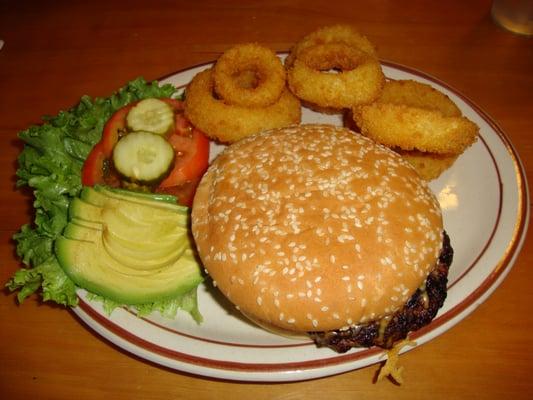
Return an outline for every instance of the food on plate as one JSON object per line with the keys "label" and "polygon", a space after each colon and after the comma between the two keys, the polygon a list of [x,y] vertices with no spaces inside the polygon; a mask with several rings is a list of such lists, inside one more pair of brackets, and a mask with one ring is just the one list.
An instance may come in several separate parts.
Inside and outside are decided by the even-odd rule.
{"label": "food on plate", "polygon": [[296,96],[310,105],[315,105],[320,108],[341,109],[371,102],[377,98],[381,91],[384,83],[384,76],[373,45],[362,35],[349,25],[335,25],[322,28],[310,34],[294,46],[285,63],[288,71],[287,78],[289,87]]}
{"label": "food on plate", "polygon": [[118,173],[127,180],[141,184],[149,184],[153,182],[159,182],[169,174],[173,166],[175,153],[170,143],[166,140],[161,135],[143,131],[135,131],[127,134],[117,142],[113,150],[113,164]]}
{"label": "food on plate", "polygon": [[174,121],[175,117],[173,108],[166,102],[162,100],[154,98],[149,98],[143,100],[132,106],[132,107],[128,112],[126,117],[127,127],[130,132],[143,131],[148,131],[155,134],[164,135],[171,132],[174,128]]}
{"label": "food on plate", "polygon": [[176,195],[180,204],[190,206],[197,183],[207,168],[209,159],[209,141],[203,133],[191,125],[184,115],[184,105],[181,100],[166,98],[148,98],[141,101],[128,104],[115,112],[105,124],[101,139],[93,148],[84,163],[82,171],[82,184],[88,186],[103,184],[114,187],[130,188],[139,191],[160,192]]}
{"label": "food on plate", "polygon": [[442,154],[459,154],[475,141],[477,133],[477,126],[463,116],[448,117],[437,111],[428,109],[417,108],[402,104],[382,103],[378,101],[370,105],[362,106],[353,114],[357,124],[363,134],[385,145],[398,147],[404,150],[417,150]]}
{"label": "food on plate", "polygon": [[404,367],[398,365],[400,353],[404,347],[409,346],[415,346],[417,342],[414,342],[408,339],[403,339],[403,340],[395,344],[391,349],[386,352],[387,358],[385,362],[381,367],[377,376],[376,381],[379,382],[388,377],[392,378],[395,382],[399,384],[403,384],[403,373]]}
{"label": "food on plate", "polygon": [[[88,291],[87,299],[101,301],[107,313],[120,306],[133,307],[141,316],[155,311],[172,318],[180,308],[200,322],[196,288],[203,280],[200,261],[225,296],[252,321],[272,332],[292,336],[307,335],[317,344],[343,353],[354,347],[379,346],[388,350],[388,360],[377,379],[390,375],[401,383],[401,370],[395,363],[408,335],[431,322],[446,299],[447,274],[454,254],[435,198],[422,179],[435,179],[476,139],[477,129],[444,94],[414,81],[385,81],[374,45],[349,25],[334,25],[313,32],[294,46],[283,65],[273,51],[256,44],[237,45],[224,53],[213,66],[197,74],[187,86],[185,101],[175,98],[175,87],[136,80],[107,99],[82,98],[80,105],[20,134],[27,146],[19,158],[18,183],[35,189],[36,224],[24,226],[16,235],[17,253],[28,267],[18,270],[6,286],[18,292],[19,302],[41,288],[43,300],[76,307],[80,288]],[[317,111],[349,111],[364,136],[328,125],[297,125],[301,119],[301,100]],[[207,137],[230,145],[214,162],[207,173],[210,143]],[[189,209],[196,191],[191,224]]]}
{"label": "food on plate", "polygon": [[186,90],[185,113],[188,119],[211,138],[223,143],[231,143],[249,135],[265,130],[299,123],[301,119],[301,109],[300,102],[286,87],[286,74],[282,63],[273,51],[261,45],[252,43],[234,46],[225,52],[217,61],[214,67],[198,73],[188,85]]}
{"label": "food on plate", "polygon": [[189,238],[188,225],[188,208],[147,196],[138,196],[135,192],[114,190],[98,186],[83,188],[79,197],[74,198],[69,207],[69,221],[64,231],[55,241],[55,250],[60,266],[76,285],[116,302],[131,305],[161,301],[185,295],[196,288],[203,279],[200,267],[195,258],[193,248]]}
{"label": "food on plate", "polygon": [[235,46],[224,52],[217,61],[213,69],[214,81],[214,89],[217,95],[228,104],[246,107],[264,107],[275,103],[280,97],[286,85],[286,73],[282,63],[274,51],[266,47],[253,43],[249,43]]}
{"label": "food on plate", "polygon": [[428,181],[438,178],[445,170],[451,167],[459,155],[455,154],[450,155],[444,154],[430,153],[422,152],[414,150],[410,151],[406,151],[399,149],[393,149],[398,153],[415,168],[422,178]]}
{"label": "food on plate", "polygon": [[443,93],[426,84],[411,80],[388,80],[378,100],[379,102],[397,104],[426,109],[432,109],[440,112],[445,116],[452,117],[461,116],[461,111],[451,99]]}
{"label": "food on plate", "polygon": [[[308,103],[314,104],[320,107],[339,109],[350,107],[356,104],[363,104],[371,102],[378,96],[384,81],[384,77],[378,60],[372,56],[343,44],[325,44],[311,47],[301,52],[301,56],[295,60],[293,67],[289,68],[288,79],[289,87],[296,96]],[[328,72],[335,69],[341,72]]]}
{"label": "food on plate", "polygon": [[262,325],[293,334],[309,333],[318,345],[344,352],[353,347],[374,345],[389,348],[415,330],[429,323],[442,305],[446,295],[447,275],[453,252],[443,227],[440,207],[434,195],[412,167],[395,152],[347,129],[326,125],[300,125],[263,132],[244,139],[228,147],[213,162],[198,187],[192,209],[192,231],[202,263],[222,293],[245,314]]}
{"label": "food on plate", "polygon": [[300,102],[288,89],[284,89],[279,99],[271,105],[263,107],[246,107],[228,104],[223,100],[216,97],[214,93],[213,69],[207,69],[197,74],[188,85],[186,89],[185,108],[185,115],[196,127],[204,132],[210,137],[221,142],[230,143],[263,130],[281,127],[299,123],[301,118],[301,109]]}
{"label": "food on plate", "polygon": [[342,43],[354,48],[360,49],[366,53],[377,57],[377,52],[374,45],[369,41],[367,37],[358,32],[353,26],[344,24],[336,24],[322,27],[307,35],[293,46],[285,61],[286,67],[291,67],[296,59],[302,51],[308,48],[319,44]]}
{"label": "food on plate", "polygon": [[[353,118],[361,133],[384,145],[398,149],[402,152],[417,151],[407,156],[416,168],[422,166],[421,173],[428,172],[428,165],[431,172],[431,176],[451,165],[456,158],[477,139],[479,129],[477,125],[462,115],[458,107],[444,94],[426,84],[410,80],[387,81],[379,98],[374,103],[357,106],[352,109]],[[427,157],[424,162],[421,158],[421,153]]]}
{"label": "food on plate", "polygon": [[[40,126],[32,126],[18,135],[26,144],[18,159],[17,186],[29,186],[34,192],[35,224],[24,225],[14,238],[17,243],[17,254],[26,266],[17,270],[6,286],[17,293],[19,302],[40,290],[43,300],[75,307],[78,303],[77,288],[89,289],[89,298],[100,300],[107,312],[125,304],[132,305],[141,316],[157,310],[167,317],[174,317],[179,308],[189,313],[199,322],[201,318],[197,307],[196,287],[202,278],[189,236],[187,208],[178,205],[176,196],[163,193],[143,193],[114,188],[104,188],[99,185],[120,186],[118,173],[111,173],[113,148],[132,129],[142,129],[168,142],[173,149],[174,169],[159,185],[166,183],[171,193],[190,179],[197,178],[207,166],[209,144],[206,138],[184,118],[182,101],[170,98],[177,94],[174,86],[149,83],[140,78],[129,83],[110,97],[91,99],[86,96],[73,108],[48,118]],[[150,124],[152,111],[164,112]],[[125,157],[126,165],[133,160]]]}

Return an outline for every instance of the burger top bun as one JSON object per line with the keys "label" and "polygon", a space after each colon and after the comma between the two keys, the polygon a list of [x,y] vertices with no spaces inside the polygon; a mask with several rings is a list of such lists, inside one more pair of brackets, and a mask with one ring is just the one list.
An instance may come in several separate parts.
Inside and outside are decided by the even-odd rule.
{"label": "burger top bun", "polygon": [[395,153],[349,130],[328,125],[301,125],[267,131],[244,139],[226,148],[214,161],[201,181],[194,200],[192,215],[192,229],[201,260],[223,294],[245,314],[268,325],[291,331],[326,331],[379,319],[400,309],[422,283],[436,263],[442,244],[442,220],[440,208],[433,194],[408,163]]}

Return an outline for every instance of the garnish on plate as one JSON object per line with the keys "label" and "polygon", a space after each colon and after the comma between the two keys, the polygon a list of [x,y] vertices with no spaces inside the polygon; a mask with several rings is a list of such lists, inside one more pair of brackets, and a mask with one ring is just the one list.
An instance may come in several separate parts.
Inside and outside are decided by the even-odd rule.
{"label": "garnish on plate", "polygon": [[[115,114],[121,109],[125,119],[129,106],[147,98],[160,99],[171,105],[182,130],[186,124],[178,118],[183,113],[175,111],[182,102],[178,99],[171,99],[177,95],[174,85],[160,85],[156,82],[149,83],[138,77],[109,97],[93,99],[87,96],[82,97],[78,105],[53,117],[45,117],[42,125],[32,126],[19,134],[19,138],[26,144],[18,159],[17,187],[29,186],[33,191],[35,214],[34,224],[26,224],[14,236],[17,246],[17,254],[25,265],[15,273],[6,285],[11,291],[16,291],[19,303],[35,292],[40,292],[43,301],[50,301],[67,306],[75,306],[79,303],[76,291],[78,287],[61,266],[56,253],[56,240],[62,236],[69,222],[69,209],[73,200],[79,197],[84,186],[105,183],[98,180],[104,176],[108,156],[115,146],[109,133],[111,123],[123,121]],[[144,315],[156,310],[167,316],[173,316],[180,307],[190,313],[197,321],[201,318],[198,312],[195,288],[182,295],[153,299],[143,302],[136,301],[134,307]],[[116,307],[126,304],[119,298],[109,298],[103,293],[90,295],[102,301],[109,313]],[[169,135],[169,142],[176,152],[176,147],[170,139],[177,130],[177,126]],[[173,188],[188,182],[173,180]],[[184,163],[181,157],[175,164]],[[102,154],[94,150],[104,148]],[[172,190],[165,190],[173,195]]]}

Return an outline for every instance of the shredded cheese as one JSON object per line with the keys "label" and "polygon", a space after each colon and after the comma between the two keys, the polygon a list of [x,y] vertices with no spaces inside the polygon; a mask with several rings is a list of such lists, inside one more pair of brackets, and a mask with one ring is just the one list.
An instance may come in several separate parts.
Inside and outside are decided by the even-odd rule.
{"label": "shredded cheese", "polygon": [[387,355],[387,359],[384,365],[380,368],[379,373],[377,379],[378,382],[389,376],[396,382],[399,384],[403,384],[403,380],[402,373],[404,369],[403,367],[398,365],[399,355],[402,348],[406,346],[416,346],[416,342],[410,340],[407,338],[397,343],[389,350],[382,355]]}

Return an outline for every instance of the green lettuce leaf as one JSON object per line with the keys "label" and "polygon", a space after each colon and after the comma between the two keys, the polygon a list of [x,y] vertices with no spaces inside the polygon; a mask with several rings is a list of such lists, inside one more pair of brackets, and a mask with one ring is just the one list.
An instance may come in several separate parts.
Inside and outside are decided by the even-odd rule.
{"label": "green lettuce leaf", "polygon": [[[159,312],[163,316],[170,319],[174,318],[179,310],[182,310],[189,313],[197,323],[201,323],[203,318],[198,309],[197,296],[197,288],[193,288],[192,290],[178,297],[158,302],[147,303],[135,306],[131,306],[136,312],[139,317],[143,317],[155,311]],[[102,302],[104,310],[107,314],[111,314],[113,310],[119,307],[123,307],[123,305],[111,300],[95,294],[90,293],[88,297],[91,300],[96,300]]]}
{"label": "green lettuce leaf", "polygon": [[[68,207],[72,198],[78,195],[81,189],[81,171],[84,161],[94,145],[100,140],[105,122],[117,110],[130,102],[150,97],[162,98],[175,96],[176,88],[171,85],[160,85],[156,82],[148,83],[142,78],[137,78],[107,98],[91,98],[84,95],[78,104],[69,110],[59,112],[57,116],[45,116],[43,124],[31,127],[19,133],[19,137],[25,144],[24,149],[18,157],[17,187],[28,186],[33,190],[35,215],[33,224],[24,225],[13,237],[17,244],[17,253],[26,267],[18,270],[6,285],[11,291],[18,291],[17,297],[19,302],[35,292],[40,292],[43,301],[51,301],[67,306],[77,306],[76,287],[60,267],[53,250],[54,241],[60,235],[67,223],[68,215]],[[191,299],[180,298],[165,302],[139,306],[143,313],[158,309],[162,314],[169,315],[179,308],[186,310],[197,320],[199,315],[194,291],[194,305]],[[110,312],[115,306],[102,298]]]}

